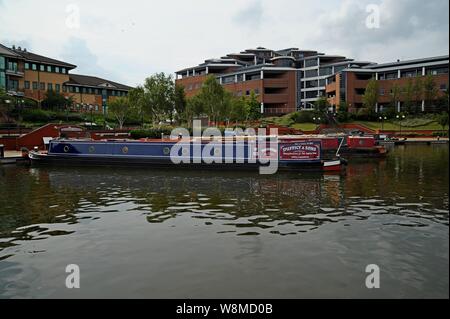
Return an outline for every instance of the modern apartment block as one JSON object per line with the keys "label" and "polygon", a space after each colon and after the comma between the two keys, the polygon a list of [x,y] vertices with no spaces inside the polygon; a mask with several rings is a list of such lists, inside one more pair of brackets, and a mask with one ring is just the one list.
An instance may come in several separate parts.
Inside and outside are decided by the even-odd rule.
{"label": "modern apartment block", "polygon": [[261,111],[266,115],[277,115],[289,113],[301,109],[309,109],[313,107],[312,103],[320,96],[325,95],[325,88],[328,76],[348,67],[359,67],[371,64],[370,62],[359,62],[340,56],[333,56],[309,50],[301,50],[297,48],[290,48],[276,51],[260,47],[255,49],[248,49],[239,53],[232,53],[218,59],[210,59],[197,66],[184,69],[176,72],[177,83],[184,86],[188,97],[197,94],[202,84],[208,75],[214,75],[225,88],[236,96],[249,95],[253,89],[261,103]]}
{"label": "modern apartment block", "polygon": [[[380,64],[367,61],[359,61],[336,55],[329,55],[315,51],[292,48],[276,51],[260,47],[256,49],[250,49],[237,53],[232,53],[218,59],[210,59],[199,65],[181,70],[176,72],[176,79],[177,83],[184,86],[188,97],[197,94],[208,75],[214,75],[225,88],[236,96],[249,95],[252,90],[256,93],[261,104],[261,111],[266,115],[279,115],[299,110],[308,110],[314,107],[313,103],[321,96],[326,96],[331,104],[330,111],[336,111],[341,101],[346,101],[351,111],[355,111],[362,106],[362,98],[369,80],[373,77],[377,79],[380,85],[379,100],[376,110],[380,110],[390,103],[390,92],[395,83],[399,85],[404,85],[407,78],[423,76],[432,74],[441,93],[448,88],[448,56],[436,57],[414,60]],[[396,108],[400,109],[405,100],[400,100]],[[425,110],[425,103],[422,96],[422,109]]]}
{"label": "modern apartment block", "polygon": [[[351,67],[341,70],[332,75],[327,79],[326,94],[331,105],[336,108],[343,101],[347,102],[350,111],[354,112],[363,107],[363,97],[369,80],[373,78],[378,81],[378,102],[375,107],[375,111],[381,111],[389,105],[393,104],[394,87],[399,88],[398,96],[394,102],[397,112],[403,111],[407,96],[405,92],[406,85],[412,85],[418,79],[423,81],[426,76],[431,75],[438,90],[438,95],[442,96],[444,91],[448,90],[449,80],[449,55],[442,56],[411,60],[399,61],[392,63],[376,64],[363,66],[359,68]],[[413,94],[413,99],[417,99],[416,103],[420,104],[422,111],[433,111],[426,109],[425,98],[424,93],[420,94]]]}
{"label": "modern apartment block", "polygon": [[72,110],[85,111],[106,112],[108,103],[110,101],[118,96],[126,96],[131,87],[111,81],[95,77],[69,73],[77,67],[72,64],[32,53],[19,47],[15,47],[9,48],[0,44],[0,87],[5,88],[9,95],[20,98],[25,97],[36,101],[39,103],[44,100],[48,91],[55,91],[67,97],[72,96],[75,102]]}

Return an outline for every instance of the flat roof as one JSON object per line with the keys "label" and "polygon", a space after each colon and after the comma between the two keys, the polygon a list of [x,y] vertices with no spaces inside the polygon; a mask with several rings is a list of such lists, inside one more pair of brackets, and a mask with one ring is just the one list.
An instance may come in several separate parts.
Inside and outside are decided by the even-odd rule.
{"label": "flat roof", "polygon": [[377,69],[382,68],[394,67],[411,64],[417,64],[431,62],[438,61],[443,60],[441,61],[447,60],[449,59],[449,55],[445,55],[441,56],[438,56],[425,58],[406,60],[387,63],[377,64],[370,66],[366,66],[365,68]]}

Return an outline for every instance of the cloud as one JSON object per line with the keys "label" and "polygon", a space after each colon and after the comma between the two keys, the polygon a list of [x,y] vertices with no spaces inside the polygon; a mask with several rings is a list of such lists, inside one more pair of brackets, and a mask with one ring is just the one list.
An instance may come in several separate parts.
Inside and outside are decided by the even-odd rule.
{"label": "cloud", "polygon": [[369,13],[366,12],[366,6],[374,1],[346,0],[340,6],[338,10],[331,10],[320,14],[317,21],[320,28],[311,35],[310,42],[320,44],[317,42],[326,43],[325,49],[343,52],[361,59],[370,59],[376,61],[391,61],[400,58],[414,58],[442,54],[448,54],[448,19],[449,2],[445,0],[431,0],[427,1],[417,0],[383,0],[378,3],[380,11],[380,28],[367,28],[366,19]]}
{"label": "cloud", "polygon": [[[42,11],[42,4],[32,0],[0,0],[3,5],[0,11],[0,42],[23,43],[33,52],[76,64],[75,72],[96,75],[130,85],[142,83],[147,76],[160,71],[172,74],[176,71],[199,63],[208,58],[219,57],[229,53],[259,46],[276,49],[291,47],[316,50],[330,54],[340,54],[361,60],[370,60],[376,62],[394,61],[398,58],[403,59],[448,54],[448,0],[304,0],[300,1],[288,0],[195,0],[195,6],[192,1],[174,0],[165,1],[155,0],[130,0],[126,1],[114,0],[106,8],[103,1],[77,0],[46,0],[45,13],[35,14]],[[381,6],[381,29],[368,29],[365,25],[367,14],[365,6],[371,2]],[[68,17],[67,4],[76,3],[80,10],[80,28],[69,28],[66,23]],[[17,24],[17,17],[21,18]]]}
{"label": "cloud", "polygon": [[91,75],[104,76],[108,72],[98,65],[98,58],[89,48],[85,40],[75,37],[71,37],[65,44],[62,51],[61,56],[63,60],[71,63],[77,65],[77,69],[74,70],[74,72],[79,73],[83,73],[87,75]]}
{"label": "cloud", "polygon": [[234,16],[233,21],[235,23],[239,26],[242,27],[242,26],[254,28],[258,28],[260,25],[263,17],[264,11],[262,3],[260,0],[257,0],[241,10]]}

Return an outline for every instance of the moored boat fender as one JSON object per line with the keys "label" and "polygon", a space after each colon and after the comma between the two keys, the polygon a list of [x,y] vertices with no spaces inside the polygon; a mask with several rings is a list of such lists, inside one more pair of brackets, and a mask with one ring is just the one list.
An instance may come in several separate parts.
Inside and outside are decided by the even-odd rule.
{"label": "moored boat fender", "polygon": [[326,171],[337,171],[341,170],[343,164],[341,159],[337,159],[335,160],[327,160],[323,162],[323,170]]}

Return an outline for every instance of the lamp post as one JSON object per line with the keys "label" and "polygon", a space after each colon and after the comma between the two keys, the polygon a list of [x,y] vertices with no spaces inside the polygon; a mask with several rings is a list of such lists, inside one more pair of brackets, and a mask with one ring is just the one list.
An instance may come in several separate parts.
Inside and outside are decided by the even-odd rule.
{"label": "lamp post", "polygon": [[63,97],[65,98],[65,102],[66,116],[66,122],[68,122],[68,110],[69,112],[68,107],[68,103],[69,97],[67,96]]}
{"label": "lamp post", "polygon": [[381,130],[384,130],[384,121],[388,119],[387,118],[385,115],[384,117],[380,116],[379,118],[381,122],[382,126],[381,125]]}
{"label": "lamp post", "polygon": [[91,114],[91,118],[90,127],[92,131],[93,119],[93,106],[91,105],[89,105],[89,109]]}
{"label": "lamp post", "polygon": [[397,115],[396,117],[399,122],[400,134],[401,136],[402,130],[402,120],[403,120],[407,117],[404,115]]}

